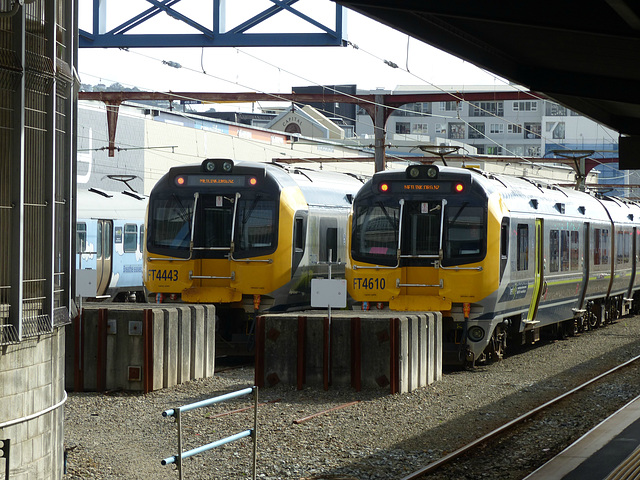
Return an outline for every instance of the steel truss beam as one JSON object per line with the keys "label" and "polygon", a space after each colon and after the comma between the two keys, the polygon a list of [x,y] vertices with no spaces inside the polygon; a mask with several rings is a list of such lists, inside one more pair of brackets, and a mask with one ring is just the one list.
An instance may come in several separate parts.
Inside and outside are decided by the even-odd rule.
{"label": "steel truss beam", "polygon": [[[335,4],[335,25],[329,27],[292,7],[299,0],[269,0],[273,5],[240,24],[225,31],[226,0],[208,0],[213,2],[213,15],[210,28],[201,24],[203,19],[191,18],[173,8],[182,0],[145,0],[151,5],[147,9],[113,28],[107,29],[107,10],[108,0],[93,0],[93,16],[92,31],[79,30],[79,48],[116,48],[205,47],[308,46],[341,46],[345,44],[344,7]],[[250,30],[268,20],[278,13],[285,11],[291,13],[314,29],[314,33],[249,33]],[[132,30],[162,13],[166,14],[190,27],[195,33],[185,34],[160,33],[154,34],[136,34]]]}

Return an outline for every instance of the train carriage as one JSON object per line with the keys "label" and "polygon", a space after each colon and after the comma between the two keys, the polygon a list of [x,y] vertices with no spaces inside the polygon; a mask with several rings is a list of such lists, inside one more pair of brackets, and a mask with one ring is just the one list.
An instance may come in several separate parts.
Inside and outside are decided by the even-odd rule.
{"label": "train carriage", "polygon": [[250,329],[250,323],[255,312],[296,309],[310,305],[310,284],[313,277],[327,277],[331,263],[335,264],[331,274],[343,278],[346,255],[347,222],[352,200],[363,182],[351,175],[298,168],[288,168],[275,164],[244,162],[235,163],[227,159],[207,159],[201,165],[174,167],[157,183],[150,195],[144,268],[144,279],[149,301],[200,303],[216,303],[227,344],[232,344],[234,336],[240,344],[246,340],[241,337]]}
{"label": "train carriage", "polygon": [[144,301],[142,278],[142,254],[144,242],[144,221],[147,204],[147,198],[134,192],[125,192],[107,191],[94,188],[78,191],[76,229],[76,268],[96,270],[96,299],[107,301]]}
{"label": "train carriage", "polygon": [[360,191],[354,202],[350,230],[350,255],[346,273],[349,295],[364,308],[386,308],[404,311],[442,311],[444,324],[443,347],[445,364],[461,364],[502,357],[508,341],[519,343],[537,340],[544,329],[557,333],[592,327],[628,312],[639,288],[636,276],[639,208],[635,203],[603,198],[521,178],[492,175],[475,170],[433,165],[413,165],[402,171],[378,172]]}

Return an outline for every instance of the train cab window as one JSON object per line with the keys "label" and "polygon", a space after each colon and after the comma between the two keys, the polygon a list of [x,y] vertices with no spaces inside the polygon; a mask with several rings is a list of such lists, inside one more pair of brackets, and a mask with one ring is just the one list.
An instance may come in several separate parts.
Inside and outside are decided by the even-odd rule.
{"label": "train cab window", "polygon": [[579,238],[579,231],[571,231],[570,234],[570,270],[580,270],[580,261]]}
{"label": "train cab window", "polygon": [[561,271],[568,271],[570,267],[570,241],[569,243],[570,236],[570,232],[566,230],[562,230],[560,233],[560,267]]}
{"label": "train cab window", "polygon": [[529,229],[528,225],[524,224],[518,224],[517,229],[517,257],[516,262],[518,271],[524,271],[528,270],[529,266],[528,262],[529,258]]}
{"label": "train cab window", "polygon": [[549,256],[550,260],[549,265],[549,272],[559,272],[559,230],[551,230],[549,236]]}
{"label": "train cab window", "polygon": [[76,253],[81,253],[86,251],[86,245],[87,227],[85,222],[80,222],[76,224]]}
{"label": "train cab window", "polygon": [[242,250],[246,251],[256,249],[271,249],[275,248],[276,222],[276,201],[272,196],[260,195],[252,199],[241,197],[239,201],[236,222],[236,231],[235,229],[237,251]]}
{"label": "train cab window", "polygon": [[188,256],[189,243],[194,200],[193,196],[178,197],[175,193],[164,198],[158,197],[149,207],[149,236],[148,241],[152,251],[157,249],[170,248],[175,256],[177,249],[182,249],[186,251],[184,255]]}
{"label": "train cab window", "polygon": [[480,260],[485,254],[486,233],[485,208],[472,206],[466,203],[460,206],[447,206],[445,209],[445,222],[446,228],[443,248],[445,249],[445,257],[456,263],[460,261],[466,262]]}
{"label": "train cab window", "polygon": [[124,252],[136,252],[137,248],[138,233],[136,224],[124,224],[124,241],[123,248]]}
{"label": "train cab window", "polygon": [[380,202],[374,205],[356,205],[355,208],[353,225],[352,256],[356,260],[386,265],[395,265],[398,239],[399,205],[385,205]]}
{"label": "train cab window", "polygon": [[428,202],[406,202],[403,221],[402,246],[402,253],[414,256],[423,255],[438,255],[440,246],[441,201],[432,201]]}

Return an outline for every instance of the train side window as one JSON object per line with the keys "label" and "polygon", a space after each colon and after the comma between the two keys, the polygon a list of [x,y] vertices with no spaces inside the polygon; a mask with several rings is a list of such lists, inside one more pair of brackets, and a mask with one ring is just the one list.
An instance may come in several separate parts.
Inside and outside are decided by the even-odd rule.
{"label": "train side window", "polygon": [[570,240],[571,244],[570,263],[570,270],[579,270],[580,266],[580,261],[579,238],[579,231],[572,231]]}
{"label": "train side window", "polygon": [[529,230],[528,225],[524,224],[518,224],[517,229],[517,271],[525,271],[529,268],[528,264],[529,256]]}
{"label": "train side window", "polygon": [[601,263],[601,230],[599,229],[594,229],[594,237],[593,235],[594,243],[594,265],[600,265]]}
{"label": "train side window", "polygon": [[81,253],[86,251],[86,242],[87,228],[85,222],[79,222],[76,226],[76,253]]}
{"label": "train side window", "polygon": [[608,229],[602,229],[601,232],[602,237],[601,242],[602,251],[601,260],[602,264],[608,265],[610,261],[610,237]]}
{"label": "train side window", "polygon": [[136,224],[125,224],[124,229],[124,243],[123,248],[124,252],[135,252],[137,249],[138,232]]}
{"label": "train side window", "polygon": [[630,232],[624,232],[624,250],[623,254],[624,258],[624,263],[630,263],[631,259],[631,236]]}
{"label": "train side window", "polygon": [[140,251],[143,252],[144,250],[144,225],[140,225],[140,240],[139,238]]}
{"label": "train side window", "polygon": [[568,271],[570,266],[570,232],[566,230],[562,230],[560,233],[560,253],[561,263],[560,265],[561,271]]}
{"label": "train side window", "polygon": [[294,242],[294,248],[298,251],[303,251],[304,247],[304,231],[303,227],[304,223],[303,218],[295,218],[294,237],[295,235]]}
{"label": "train side window", "polygon": [[617,232],[616,239],[616,263],[619,265],[623,263],[623,258],[624,258],[623,254],[624,244],[624,237],[623,232]]}
{"label": "train side window", "polygon": [[549,239],[549,249],[550,255],[549,272],[559,272],[559,230],[550,230]]}

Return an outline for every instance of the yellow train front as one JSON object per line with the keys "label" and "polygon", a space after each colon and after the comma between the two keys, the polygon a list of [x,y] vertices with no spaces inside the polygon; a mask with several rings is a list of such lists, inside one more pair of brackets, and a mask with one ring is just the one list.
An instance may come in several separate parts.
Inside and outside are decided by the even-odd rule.
{"label": "yellow train front", "polygon": [[[349,295],[365,309],[387,309],[402,311],[441,311],[444,319],[443,346],[445,363],[462,363],[481,358],[491,333],[470,324],[469,319],[484,310],[482,303],[498,291],[500,263],[499,257],[501,205],[490,198],[486,190],[470,171],[429,165],[413,165],[402,171],[390,171],[377,174],[364,186],[354,200],[351,229],[350,257],[346,272]],[[464,342],[465,337],[474,336],[486,340],[481,342]]]}
{"label": "yellow train front", "polygon": [[345,174],[298,169],[288,169],[275,164],[243,162],[236,163],[226,159],[207,159],[201,165],[174,167],[158,182],[150,194],[146,233],[147,239],[143,274],[148,300],[152,302],[216,303],[220,332],[228,343],[245,343],[253,320],[245,315],[268,310],[285,310],[306,307],[310,301],[310,280],[314,277],[327,277],[329,264],[342,258],[342,267],[334,265],[332,274],[343,277],[346,253],[346,229],[352,198],[363,183]]}

